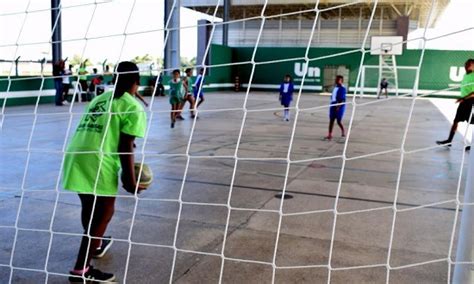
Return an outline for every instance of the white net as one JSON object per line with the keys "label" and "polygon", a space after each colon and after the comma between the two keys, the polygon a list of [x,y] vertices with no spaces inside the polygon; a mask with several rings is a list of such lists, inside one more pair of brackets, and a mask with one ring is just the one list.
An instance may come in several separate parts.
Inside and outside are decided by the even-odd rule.
{"label": "white net", "polygon": [[[283,3],[269,0],[246,4],[258,15],[246,15],[251,9],[238,10],[230,21],[221,22],[218,18],[223,0],[211,2],[207,11],[209,24],[181,26],[180,32],[207,27],[210,36],[202,58],[211,57],[211,62],[188,62],[187,67],[204,70],[210,76],[196,88],[206,90],[206,100],[197,112],[197,117],[180,122],[170,130],[168,99],[158,96],[158,80],[153,81],[147,108],[147,127],[145,137],[136,141],[135,160],[149,164],[156,176],[151,188],[139,195],[131,195],[120,189],[116,200],[116,211],[105,235],[112,235],[115,243],[104,259],[93,261],[96,268],[115,273],[120,283],[349,283],[422,283],[451,283],[455,266],[470,267],[473,263],[469,257],[455,261],[461,213],[474,204],[463,199],[467,140],[458,136],[450,152],[432,142],[449,129],[449,122],[440,113],[453,115],[446,102],[429,100],[427,96],[459,91],[459,85],[420,91],[420,73],[424,66],[427,43],[474,29],[472,25],[448,32],[444,36],[429,38],[427,32],[439,1],[428,1],[422,37],[411,39],[422,47],[411,67],[398,66],[398,95],[380,101],[358,96],[378,92],[379,70],[366,62],[371,53],[367,48],[370,36],[383,29],[383,23],[375,18],[381,1],[352,1],[332,6],[324,1],[306,1],[305,10],[270,13],[270,6]],[[25,34],[43,24],[36,16],[51,13],[50,6],[30,0],[19,9],[1,12],[0,19],[19,21],[13,38],[0,45],[2,70],[9,69],[0,81],[2,105],[0,125],[0,155],[1,159],[0,210],[0,283],[48,283],[65,282],[73,266],[82,235],[78,195],[62,189],[61,180],[65,152],[86,104],[75,100],[83,97],[79,83],[73,84],[72,101],[67,107],[55,107],[43,103],[54,93],[49,76],[42,66],[39,76],[15,76],[15,59],[31,51],[50,50],[51,33],[44,39],[25,39]],[[161,48],[154,56],[162,58],[174,28],[170,17],[155,25],[148,17],[149,27],[140,26],[142,12],[152,7],[147,1],[62,1],[60,14],[81,23],[63,33],[63,53],[79,53],[79,62],[103,53],[115,64],[146,53],[145,44]],[[319,61],[329,66],[341,64],[354,54],[358,56],[349,77],[345,136],[329,142],[321,139],[327,132],[329,98],[324,94],[305,93],[326,90],[326,82],[319,81],[320,70],[314,67]],[[261,79],[264,73],[279,77],[290,71],[277,69],[286,62],[303,74],[295,80],[295,93],[289,122],[281,121],[282,108],[276,98],[279,85]],[[282,34],[284,20],[291,17],[306,18],[306,29],[294,36],[301,49],[272,55],[272,44],[294,42]],[[247,28],[238,31],[247,45],[236,58],[233,52],[211,44],[225,25]],[[341,8],[357,15],[351,8],[362,3],[369,7],[369,15],[359,14],[358,34],[340,32],[335,38],[323,25],[343,25]],[[359,44],[356,48],[336,49],[315,54],[314,49],[323,46],[347,47],[356,36]],[[222,89],[233,85],[238,76],[245,92],[234,94]],[[151,75],[163,75],[170,71],[146,61]],[[339,14],[338,21],[321,24],[321,17]],[[181,2],[170,1],[175,12]],[[302,30],[301,23],[288,29]],[[163,9],[161,0],[157,3],[153,8]],[[75,82],[79,79],[76,73],[69,78]],[[276,194],[294,197],[277,199]]]}

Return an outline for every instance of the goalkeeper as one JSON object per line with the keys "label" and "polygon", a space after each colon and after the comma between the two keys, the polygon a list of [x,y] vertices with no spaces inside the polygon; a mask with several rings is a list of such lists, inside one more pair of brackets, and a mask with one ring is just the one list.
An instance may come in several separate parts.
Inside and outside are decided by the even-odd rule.
{"label": "goalkeeper", "polygon": [[137,187],[134,166],[133,144],[135,137],[143,137],[146,129],[146,116],[142,106],[133,96],[137,91],[139,84],[139,77],[138,68],[133,62],[121,62],[118,66],[114,78],[115,90],[103,94],[94,98],[87,108],[86,112],[82,117],[65,155],[63,171],[63,185],[64,189],[78,193],[82,208],[81,219],[84,232],[74,268],[70,273],[69,281],[82,283],[114,281],[115,277],[113,273],[106,273],[92,267],[90,263],[92,257],[97,258],[103,257],[112,244],[112,237],[103,237],[114,212],[115,197],[118,190],[118,175],[121,167],[122,173],[122,183],[125,190],[131,193],[135,193]]}
{"label": "goalkeeper", "polygon": [[[465,69],[466,73],[463,78],[461,85],[461,94],[459,99],[455,102],[459,103],[455,117],[452,125],[450,131],[449,136],[447,140],[440,141],[436,141],[437,145],[442,145],[451,146],[451,144],[457,129],[458,123],[464,121],[468,121],[471,114],[472,108],[474,101],[474,59],[468,59],[465,63]],[[466,147],[466,151],[470,149],[470,147]],[[471,124],[474,122],[471,118]]]}

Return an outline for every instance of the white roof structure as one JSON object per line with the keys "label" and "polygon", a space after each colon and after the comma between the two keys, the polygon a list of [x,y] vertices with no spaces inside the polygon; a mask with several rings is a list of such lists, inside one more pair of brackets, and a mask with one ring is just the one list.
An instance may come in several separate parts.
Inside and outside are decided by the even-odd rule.
{"label": "white roof structure", "polygon": [[[428,26],[433,26],[441,13],[451,0],[442,0],[434,1],[434,7],[431,6],[432,0],[379,0],[377,6],[377,10],[375,14],[375,19],[381,18],[388,19],[395,19],[399,16],[409,16],[410,20],[418,22],[418,27],[424,27],[428,16],[432,8],[433,12]],[[372,11],[375,1],[367,0],[355,1],[357,0],[320,0],[318,9],[322,10],[321,17],[324,19],[333,19],[341,16],[343,19],[360,18],[358,17],[368,18]],[[264,14],[266,16],[314,9],[316,0],[268,0]],[[239,19],[260,16],[265,0],[230,0],[231,5],[230,10],[230,19]],[[217,16],[222,17],[224,0],[201,0],[197,1],[193,0],[181,0],[181,5],[185,7],[209,14],[213,14],[217,3],[220,2]],[[290,15],[285,18],[293,17]]]}

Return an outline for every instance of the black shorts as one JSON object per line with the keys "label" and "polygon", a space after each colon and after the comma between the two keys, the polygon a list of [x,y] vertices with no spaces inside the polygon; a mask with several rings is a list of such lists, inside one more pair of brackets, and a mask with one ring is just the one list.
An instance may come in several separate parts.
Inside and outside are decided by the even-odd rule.
{"label": "black shorts", "polygon": [[[471,99],[467,100],[464,100],[459,103],[454,121],[457,122],[468,121],[471,114],[473,104],[473,100]],[[473,118],[472,120],[471,118],[471,124],[473,124],[474,122]]]}

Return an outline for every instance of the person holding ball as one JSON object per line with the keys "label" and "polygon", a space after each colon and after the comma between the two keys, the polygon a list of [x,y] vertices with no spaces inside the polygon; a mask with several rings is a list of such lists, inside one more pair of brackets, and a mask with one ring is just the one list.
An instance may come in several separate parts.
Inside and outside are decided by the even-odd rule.
{"label": "person holding ball", "polygon": [[123,189],[132,194],[137,194],[143,189],[137,183],[137,173],[135,169],[133,146],[136,137],[144,137],[146,128],[146,115],[142,106],[133,96],[137,91],[139,86],[139,70],[136,64],[129,62],[120,62],[117,67],[114,77],[115,89],[94,98],[88,106],[80,121],[75,133],[68,146],[65,155],[63,169],[63,189],[78,193],[82,208],[81,219],[84,232],[75,265],[68,278],[72,282],[96,281],[100,282],[114,281],[114,274],[103,272],[90,265],[91,258],[98,258],[103,257],[113,242],[112,237],[103,237],[108,225],[114,214],[115,197],[118,192],[119,171],[122,171],[121,178]]}

